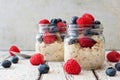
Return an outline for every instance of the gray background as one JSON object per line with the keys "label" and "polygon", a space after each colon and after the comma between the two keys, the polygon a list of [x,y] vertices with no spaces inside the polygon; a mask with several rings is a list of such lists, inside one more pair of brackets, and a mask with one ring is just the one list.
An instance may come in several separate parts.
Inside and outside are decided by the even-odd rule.
{"label": "gray background", "polygon": [[104,33],[106,41],[106,49],[120,49],[120,0],[0,0],[0,50],[8,50],[9,46],[14,44],[18,46],[22,50],[34,50],[35,46],[35,37],[38,31],[38,22],[40,19],[47,18],[49,19],[59,17],[68,21],[70,21],[70,18],[75,15],[80,16],[84,13],[87,12],[92,14],[96,17],[95,18],[101,21],[104,27]]}

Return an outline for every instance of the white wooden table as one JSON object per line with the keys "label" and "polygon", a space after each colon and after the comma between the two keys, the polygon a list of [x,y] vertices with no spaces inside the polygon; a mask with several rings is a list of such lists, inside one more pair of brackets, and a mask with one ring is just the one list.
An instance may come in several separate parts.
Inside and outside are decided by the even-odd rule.
{"label": "white wooden table", "polygon": [[[64,62],[48,62],[46,63],[50,66],[50,70],[48,74],[41,75],[41,76],[40,78],[39,73],[37,69],[37,66],[32,66],[29,61],[29,59],[23,60],[24,59],[20,59],[18,64],[12,64],[12,66],[10,68],[6,69],[5,69],[0,66],[0,80],[120,80],[120,72],[117,71],[117,73],[115,77],[110,77],[105,74],[105,70],[107,67],[114,66],[115,63],[108,62],[107,59],[105,62],[102,68],[97,70],[83,70],[82,68],[82,72],[78,75],[70,75],[65,73],[63,69],[63,66]],[[0,63],[4,57],[5,58],[8,54],[8,52],[2,51],[0,51]],[[24,51],[23,53],[27,54],[31,54],[31,55],[35,52],[29,51]],[[107,50],[106,54],[108,52]]]}

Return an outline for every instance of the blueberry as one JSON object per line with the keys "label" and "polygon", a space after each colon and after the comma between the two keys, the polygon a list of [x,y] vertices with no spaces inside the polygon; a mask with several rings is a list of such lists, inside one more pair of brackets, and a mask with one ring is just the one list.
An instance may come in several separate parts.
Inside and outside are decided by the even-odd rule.
{"label": "blueberry", "polygon": [[98,35],[99,35],[99,31],[94,29],[85,29],[83,32],[85,36]]}
{"label": "blueberry", "polygon": [[84,31],[84,35],[87,36],[92,35],[91,29],[85,29]]}
{"label": "blueberry", "polygon": [[97,20],[93,22],[93,28],[96,28],[94,29],[99,28],[100,28],[100,26],[101,22]]}
{"label": "blueberry", "polygon": [[65,35],[66,34],[60,34],[60,36],[62,40],[63,41],[64,41]]}
{"label": "blueberry", "polygon": [[67,23],[64,19],[62,22]]}
{"label": "blueberry", "polygon": [[56,24],[57,23],[57,19],[55,18],[50,20],[52,21],[51,22],[52,24]]}
{"label": "blueberry", "polygon": [[94,24],[101,24],[101,22],[97,20],[92,23]]}
{"label": "blueberry", "polygon": [[19,59],[17,56],[13,56],[15,57],[12,57],[11,61],[13,61],[11,62],[15,64],[18,63]]}
{"label": "blueberry", "polygon": [[115,68],[119,71],[120,71],[120,63],[116,63],[118,64],[115,64]]}
{"label": "blueberry", "polygon": [[116,69],[112,68],[114,67],[110,67],[106,69],[106,74],[109,76],[115,76],[116,74]]}
{"label": "blueberry", "polygon": [[38,72],[39,70],[40,74],[43,74],[48,73],[49,69],[49,66],[46,64],[40,64],[38,67]]}
{"label": "blueberry", "polygon": [[58,32],[58,28],[55,26],[50,26],[49,29],[50,34],[51,33],[55,33]]}
{"label": "blueberry", "polygon": [[1,65],[5,68],[9,68],[10,67],[12,63],[8,60],[4,60]]}
{"label": "blueberry", "polygon": [[44,35],[40,34],[37,34],[36,39],[37,41],[41,43],[43,41],[42,36]]}
{"label": "blueberry", "polygon": [[77,43],[78,43],[78,39],[75,37],[69,37],[68,44],[71,45]]}
{"label": "blueberry", "polygon": [[78,16],[74,16],[71,18],[71,22],[74,24],[76,24],[76,20],[78,19]]}
{"label": "blueberry", "polygon": [[60,22],[62,22],[62,19],[61,18],[57,18],[57,23]]}

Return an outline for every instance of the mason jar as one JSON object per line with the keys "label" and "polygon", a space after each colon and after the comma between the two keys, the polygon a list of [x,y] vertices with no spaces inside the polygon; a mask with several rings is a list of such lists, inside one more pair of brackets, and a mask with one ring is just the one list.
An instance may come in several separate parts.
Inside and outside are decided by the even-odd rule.
{"label": "mason jar", "polygon": [[69,24],[67,29],[67,33],[64,40],[64,58],[65,62],[69,59],[73,58],[74,59],[79,63],[82,68],[87,69],[96,69],[100,68],[103,64],[105,59],[105,40],[103,34],[103,28],[101,24],[95,25],[83,25]]}
{"label": "mason jar", "polygon": [[43,54],[45,60],[48,61],[63,61],[64,57],[64,44],[63,39],[64,41],[63,37],[64,39],[65,32],[60,33],[56,25],[46,24],[39,24],[39,32],[36,36],[36,44],[35,51],[40,53]]}

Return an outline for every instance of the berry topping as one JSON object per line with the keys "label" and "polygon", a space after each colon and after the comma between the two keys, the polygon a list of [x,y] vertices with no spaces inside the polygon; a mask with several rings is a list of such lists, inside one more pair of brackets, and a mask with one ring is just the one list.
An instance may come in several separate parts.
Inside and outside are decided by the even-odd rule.
{"label": "berry topping", "polygon": [[80,47],[87,47],[91,48],[96,42],[96,41],[89,37],[85,36],[83,38],[82,36],[79,40],[79,44],[82,46]]}
{"label": "berry topping", "polygon": [[106,57],[107,57],[108,61],[113,62],[118,62],[120,59],[120,54],[114,50],[110,52],[109,52]]}
{"label": "berry topping", "polygon": [[20,53],[20,51],[18,47],[14,45],[12,45],[11,47],[10,45],[9,52],[11,56],[15,56],[12,52]]}
{"label": "berry topping", "polygon": [[49,66],[46,64],[40,64],[38,67],[39,72],[40,74],[44,74],[49,72]]}
{"label": "berry topping", "polygon": [[49,20],[45,19],[43,19],[39,21],[39,24],[50,24]]}
{"label": "berry topping", "polygon": [[13,61],[11,62],[15,64],[18,63],[19,59],[17,56],[13,56],[15,57],[12,57],[11,61]]}
{"label": "berry topping", "polygon": [[44,62],[44,56],[42,54],[38,53],[34,54],[30,59],[30,63],[33,65],[37,65],[45,63]]}
{"label": "berry topping", "polygon": [[81,72],[81,68],[77,61],[73,59],[69,59],[64,65],[64,70],[69,74],[79,74]]}
{"label": "berry topping", "polygon": [[62,22],[62,19],[61,18],[57,18],[57,23],[60,22]]}
{"label": "berry topping", "polygon": [[8,60],[4,60],[1,65],[5,68],[9,68],[11,66],[11,62]]}
{"label": "berry topping", "polygon": [[78,16],[73,16],[71,19],[72,24],[76,24],[76,20],[78,19]]}
{"label": "berry topping", "polygon": [[87,17],[82,17],[78,18],[76,22],[80,27],[81,28],[88,27],[92,27],[93,20],[91,18]]}
{"label": "berry topping", "polygon": [[49,27],[49,31],[50,33],[54,33],[58,32],[58,28],[54,25],[53,25]]}
{"label": "berry topping", "polygon": [[82,17],[91,18],[93,22],[94,20],[94,18],[92,14],[86,13],[82,15]]}
{"label": "berry topping", "polygon": [[56,24],[58,22],[56,18],[52,19],[51,20],[51,24]]}
{"label": "berry topping", "polygon": [[101,22],[97,20],[93,22],[93,28],[95,29],[100,28],[100,26]]}
{"label": "berry topping", "polygon": [[101,22],[97,20],[92,23],[98,25],[101,24]]}
{"label": "berry topping", "polygon": [[120,70],[120,63],[116,63],[115,66],[115,67],[119,72]]}
{"label": "berry topping", "polygon": [[54,43],[57,39],[56,35],[53,34],[49,32],[45,32],[43,35],[43,39],[44,43],[49,44]]}
{"label": "berry topping", "polygon": [[106,69],[106,74],[109,76],[115,76],[116,74],[116,69],[112,68],[114,67],[110,67]]}
{"label": "berry topping", "polygon": [[66,30],[66,24],[63,22],[58,22],[57,25],[58,31],[61,32],[65,32]]}
{"label": "berry topping", "polygon": [[67,23],[64,19],[62,22]]}

